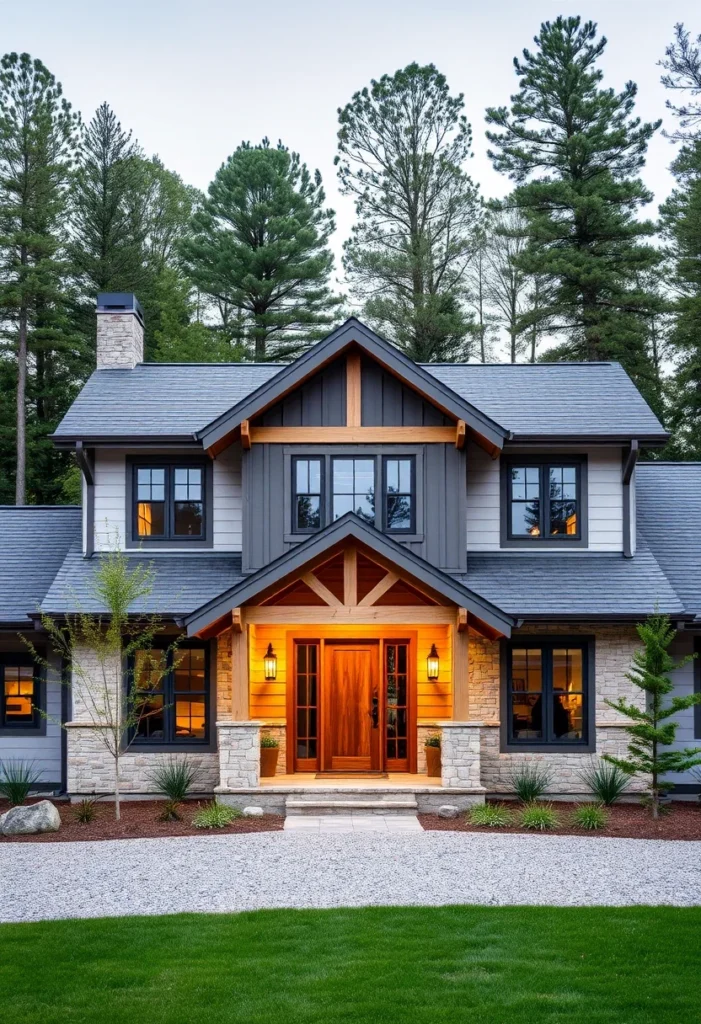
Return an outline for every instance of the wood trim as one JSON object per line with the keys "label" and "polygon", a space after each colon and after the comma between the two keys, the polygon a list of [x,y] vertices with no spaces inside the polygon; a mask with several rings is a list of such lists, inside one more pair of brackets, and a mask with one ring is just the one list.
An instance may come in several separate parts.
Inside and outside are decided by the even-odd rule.
{"label": "wood trim", "polygon": [[355,625],[377,626],[385,624],[403,626],[436,624],[455,625],[455,611],[453,607],[413,605],[409,606],[341,607],[299,606],[252,606],[244,609],[245,623],[268,625],[285,624],[292,628],[297,625],[306,626],[351,627]]}
{"label": "wood trim", "polygon": [[353,547],[349,547],[344,550],[344,605],[350,607],[354,607],[358,605],[357,594],[357,550]]}
{"label": "wood trim", "polygon": [[390,443],[409,444],[432,443],[455,444],[456,438],[456,427],[375,427],[348,426],[344,427],[250,427],[250,443],[306,444],[377,444]]}
{"label": "wood trim", "polygon": [[337,607],[342,606],[342,602],[311,572],[307,572],[299,578],[303,582],[329,606]]}
{"label": "wood trim", "polygon": [[232,631],[232,721],[248,721],[250,717],[249,712],[249,662],[248,627],[239,633]]}
{"label": "wood trim", "polygon": [[240,607],[232,609],[232,628],[235,633],[241,633],[243,629],[242,616],[242,611]]}
{"label": "wood trim", "polygon": [[453,648],[452,682],[453,690],[453,720],[458,721],[469,721],[469,690],[468,667],[468,654],[469,636],[467,632],[458,629],[452,630]]}
{"label": "wood trim", "polygon": [[467,630],[468,624],[468,614],[467,609],[463,608],[458,608],[457,615],[457,630],[461,633]]}
{"label": "wood trim", "polygon": [[252,436],[251,438],[252,431],[250,427],[249,420],[246,419],[241,422],[240,428],[242,449],[249,450],[251,446]]}
{"label": "wood trim", "polygon": [[456,427],[455,445],[456,449],[460,450],[464,449],[466,441],[466,422],[463,420],[458,420]]}
{"label": "wood trim", "polygon": [[361,427],[361,416],[361,361],[359,353],[353,351],[347,355],[346,362],[346,427]]}
{"label": "wood trim", "polygon": [[375,587],[358,602],[358,607],[369,607],[375,604],[400,578],[396,572],[389,571],[386,576],[377,583]]}

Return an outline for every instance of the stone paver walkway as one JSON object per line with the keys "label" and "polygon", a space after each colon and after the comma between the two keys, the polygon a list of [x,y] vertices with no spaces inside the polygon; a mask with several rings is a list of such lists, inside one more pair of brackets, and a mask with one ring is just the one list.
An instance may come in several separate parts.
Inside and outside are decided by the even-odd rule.
{"label": "stone paver walkway", "polygon": [[310,815],[288,815],[285,820],[284,831],[307,833],[369,832],[423,832],[422,828],[416,815],[403,815],[399,814],[383,815],[364,814],[360,812],[353,812],[348,815],[333,814],[316,816]]}

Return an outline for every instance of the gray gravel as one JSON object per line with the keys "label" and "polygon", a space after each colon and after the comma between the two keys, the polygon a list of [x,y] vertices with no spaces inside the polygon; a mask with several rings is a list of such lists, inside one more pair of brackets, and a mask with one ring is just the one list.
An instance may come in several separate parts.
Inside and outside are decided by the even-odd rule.
{"label": "gray gravel", "polygon": [[701,903],[701,842],[694,842],[428,832],[420,834],[356,833],[311,835],[281,832],[236,836],[187,837],[75,843],[7,844],[0,847],[0,920],[8,922],[61,918],[192,912],[234,912],[265,908],[312,908],[372,905],[515,904],[596,905],[665,904],[681,906]]}

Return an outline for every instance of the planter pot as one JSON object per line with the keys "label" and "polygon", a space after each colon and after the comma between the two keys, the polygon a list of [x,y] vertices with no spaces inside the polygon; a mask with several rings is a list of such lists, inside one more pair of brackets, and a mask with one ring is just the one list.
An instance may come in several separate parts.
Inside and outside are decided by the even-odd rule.
{"label": "planter pot", "polygon": [[425,750],[427,766],[427,773],[429,777],[441,777],[441,748],[433,746],[425,746]]}
{"label": "planter pot", "polygon": [[261,768],[260,773],[262,777],[275,777],[279,751],[279,747],[262,747],[260,750]]}

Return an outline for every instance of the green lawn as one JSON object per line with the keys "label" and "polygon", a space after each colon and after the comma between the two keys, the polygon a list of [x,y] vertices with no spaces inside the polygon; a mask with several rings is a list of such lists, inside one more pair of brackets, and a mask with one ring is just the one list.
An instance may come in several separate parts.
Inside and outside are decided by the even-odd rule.
{"label": "green lawn", "polygon": [[196,1024],[225,1022],[323,1024],[418,1024],[441,1021],[493,1024],[548,1022],[600,1024],[693,1024],[701,1020],[701,909],[660,908],[587,909],[454,907],[312,911],[272,911],[223,916],[186,915],[0,926],[0,1017],[10,1024],[76,1024],[126,1022]]}

